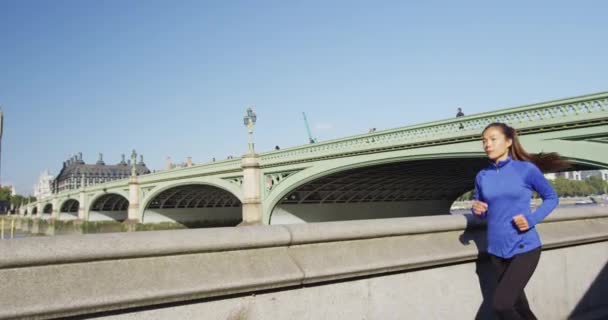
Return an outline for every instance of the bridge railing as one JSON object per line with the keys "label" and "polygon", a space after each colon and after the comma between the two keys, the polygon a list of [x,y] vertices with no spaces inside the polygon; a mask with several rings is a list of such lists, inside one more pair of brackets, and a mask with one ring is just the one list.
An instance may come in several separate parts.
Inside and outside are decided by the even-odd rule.
{"label": "bridge railing", "polygon": [[329,156],[333,154],[356,152],[407,145],[417,146],[421,144],[432,144],[439,140],[446,140],[478,136],[484,127],[493,122],[505,122],[520,130],[534,128],[559,125],[608,118],[608,92],[523,106],[440,121],[365,134],[313,144],[262,154],[262,161],[263,165],[300,159]]}
{"label": "bridge railing", "polygon": [[241,159],[237,157],[231,159],[208,163],[198,164],[191,167],[179,168],[157,172],[153,174],[143,175],[139,177],[139,183],[143,184],[147,183],[160,181],[174,177],[176,175],[192,175],[203,176],[209,174],[215,175],[223,173],[241,172]]}

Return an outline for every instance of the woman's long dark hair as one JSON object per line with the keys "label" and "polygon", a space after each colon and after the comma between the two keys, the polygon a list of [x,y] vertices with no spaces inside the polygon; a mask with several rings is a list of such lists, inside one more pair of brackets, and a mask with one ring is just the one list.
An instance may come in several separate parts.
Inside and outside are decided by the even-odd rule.
{"label": "woman's long dark hair", "polygon": [[555,172],[564,170],[570,168],[571,166],[570,162],[562,158],[559,154],[554,152],[548,153],[531,154],[526,152],[519,141],[516,130],[504,123],[497,122],[489,124],[483,131],[482,134],[491,127],[500,129],[507,139],[512,139],[512,144],[509,150],[510,155],[512,159],[532,162],[543,172]]}

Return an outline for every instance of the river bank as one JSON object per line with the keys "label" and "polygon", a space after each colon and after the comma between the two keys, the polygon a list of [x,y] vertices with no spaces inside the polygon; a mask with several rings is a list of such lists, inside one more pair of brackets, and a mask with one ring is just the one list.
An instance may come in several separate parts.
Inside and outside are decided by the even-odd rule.
{"label": "river bank", "polygon": [[[569,206],[583,204],[591,204],[608,205],[608,195],[601,195],[599,196],[571,197],[563,197],[559,199],[559,206]],[[470,209],[473,201],[471,199],[466,201],[455,201],[452,205],[451,210],[457,210]],[[531,206],[537,206],[542,203],[542,199],[539,198],[535,199],[531,199]]]}

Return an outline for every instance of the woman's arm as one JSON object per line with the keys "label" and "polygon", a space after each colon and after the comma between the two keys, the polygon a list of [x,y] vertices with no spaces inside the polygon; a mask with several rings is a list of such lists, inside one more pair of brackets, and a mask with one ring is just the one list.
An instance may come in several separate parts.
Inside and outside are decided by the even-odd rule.
{"label": "woman's arm", "polygon": [[485,218],[487,214],[487,205],[483,200],[481,196],[479,178],[480,175],[478,174],[475,179],[474,200],[472,206],[471,211],[473,215],[478,216],[482,218]]}
{"label": "woman's arm", "polygon": [[547,215],[549,215],[558,204],[559,200],[553,188],[538,168],[538,167],[532,164],[527,176],[527,181],[531,188],[539,194],[542,199],[542,203],[534,212],[525,215],[525,216],[530,228],[541,222]]}

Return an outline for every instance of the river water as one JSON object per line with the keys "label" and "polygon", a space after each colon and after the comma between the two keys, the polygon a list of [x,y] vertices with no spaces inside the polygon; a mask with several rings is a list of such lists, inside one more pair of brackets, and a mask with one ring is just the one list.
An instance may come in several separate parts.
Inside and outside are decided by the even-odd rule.
{"label": "river water", "polygon": [[[583,209],[593,207],[597,207],[601,206],[598,204],[592,203],[590,204],[585,204],[581,205],[571,204],[560,205],[555,209],[558,210],[561,208],[578,209],[585,210]],[[451,214],[454,215],[471,213],[471,209],[455,209],[450,211]],[[608,211],[608,206],[606,206],[606,210]]]}

